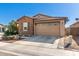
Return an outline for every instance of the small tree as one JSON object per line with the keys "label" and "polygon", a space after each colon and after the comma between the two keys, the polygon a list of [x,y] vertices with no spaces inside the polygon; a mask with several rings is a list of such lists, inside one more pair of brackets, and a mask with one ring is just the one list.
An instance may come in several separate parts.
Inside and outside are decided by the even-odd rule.
{"label": "small tree", "polygon": [[5,35],[14,35],[18,34],[18,32],[17,23],[13,20],[12,20],[7,27],[8,28],[5,32]]}

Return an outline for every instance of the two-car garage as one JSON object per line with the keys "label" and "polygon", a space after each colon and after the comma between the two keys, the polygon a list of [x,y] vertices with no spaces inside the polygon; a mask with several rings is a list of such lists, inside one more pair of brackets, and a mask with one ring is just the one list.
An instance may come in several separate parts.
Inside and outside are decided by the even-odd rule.
{"label": "two-car garage", "polygon": [[34,34],[37,35],[48,35],[55,36],[59,36],[60,34],[60,26],[58,22],[49,22],[47,23],[36,23],[35,26],[34,31],[35,29]]}

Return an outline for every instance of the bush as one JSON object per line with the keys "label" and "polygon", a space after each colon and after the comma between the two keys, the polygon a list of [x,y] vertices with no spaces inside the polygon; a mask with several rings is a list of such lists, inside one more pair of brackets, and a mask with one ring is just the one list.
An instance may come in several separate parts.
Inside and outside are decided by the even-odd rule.
{"label": "bush", "polygon": [[4,32],[6,36],[13,35],[19,34],[18,33],[17,23],[13,20],[12,20],[7,27],[8,30],[7,30]]}

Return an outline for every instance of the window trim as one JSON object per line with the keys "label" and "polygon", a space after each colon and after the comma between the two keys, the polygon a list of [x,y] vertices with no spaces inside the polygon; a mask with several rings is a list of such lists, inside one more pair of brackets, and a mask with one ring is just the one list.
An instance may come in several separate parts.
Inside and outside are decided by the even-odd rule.
{"label": "window trim", "polygon": [[[29,22],[23,22],[23,27],[23,31],[28,31],[28,23]],[[25,26],[24,26],[24,23],[27,23],[27,25]],[[27,30],[24,29],[24,27],[26,27],[27,27]]]}

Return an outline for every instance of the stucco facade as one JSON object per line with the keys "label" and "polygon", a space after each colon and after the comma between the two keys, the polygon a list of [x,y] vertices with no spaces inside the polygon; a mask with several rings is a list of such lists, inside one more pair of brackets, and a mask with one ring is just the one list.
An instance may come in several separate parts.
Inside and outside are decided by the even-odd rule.
{"label": "stucco facade", "polygon": [[4,36],[5,26],[3,24],[0,24],[0,40],[2,40],[3,34]]}
{"label": "stucco facade", "polygon": [[77,22],[73,24],[70,26],[70,33],[75,36],[78,36],[79,34],[79,22]]}
{"label": "stucco facade", "polygon": [[[32,18],[25,16],[21,17],[21,18],[17,20],[18,27],[18,31],[20,35],[29,35],[27,36],[33,35],[33,22]],[[27,30],[29,31],[24,31],[23,28],[23,23],[26,22],[30,25],[28,25],[28,29]]]}
{"label": "stucco facade", "polygon": [[79,46],[79,21],[76,22],[70,26],[70,32],[73,37],[73,38]]}
{"label": "stucco facade", "polygon": [[[19,24],[18,29],[19,33],[23,35],[43,35],[47,36],[45,35],[50,36],[65,36],[65,25],[67,18],[68,17],[53,17],[41,14],[38,14],[32,17],[29,17],[25,16],[20,18],[20,19],[17,20],[17,24]],[[23,31],[23,23],[26,22],[28,23],[28,30],[27,31]]]}

